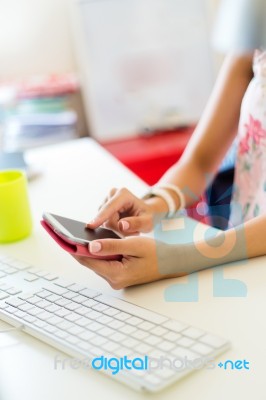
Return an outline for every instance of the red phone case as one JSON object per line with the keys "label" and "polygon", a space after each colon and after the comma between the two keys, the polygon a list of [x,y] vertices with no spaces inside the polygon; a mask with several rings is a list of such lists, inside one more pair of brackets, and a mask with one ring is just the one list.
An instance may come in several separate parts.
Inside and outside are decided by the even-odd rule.
{"label": "red phone case", "polygon": [[122,256],[118,255],[110,256],[98,256],[93,254],[89,252],[88,246],[76,243],[69,241],[65,237],[61,237],[58,232],[55,232],[46,221],[42,220],[41,219],[41,224],[43,227],[48,233],[57,243],[62,248],[69,253],[72,254],[80,256],[85,256],[91,258],[99,259],[112,260],[121,260]]}

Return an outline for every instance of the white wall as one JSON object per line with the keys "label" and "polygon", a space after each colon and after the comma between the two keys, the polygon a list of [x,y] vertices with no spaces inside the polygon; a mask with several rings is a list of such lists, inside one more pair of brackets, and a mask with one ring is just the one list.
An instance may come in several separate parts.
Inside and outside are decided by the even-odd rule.
{"label": "white wall", "polygon": [[[75,2],[75,0],[0,0],[0,80],[8,78],[29,76],[29,75],[38,73],[65,72],[77,71],[77,67],[70,20],[69,13],[69,2]],[[220,0],[206,0],[208,6],[211,10],[210,16],[215,12],[216,7]]]}
{"label": "white wall", "polygon": [[77,69],[76,65],[71,32],[68,13],[68,0],[0,0],[0,80],[8,78],[27,76],[36,73],[67,72],[71,72]]}

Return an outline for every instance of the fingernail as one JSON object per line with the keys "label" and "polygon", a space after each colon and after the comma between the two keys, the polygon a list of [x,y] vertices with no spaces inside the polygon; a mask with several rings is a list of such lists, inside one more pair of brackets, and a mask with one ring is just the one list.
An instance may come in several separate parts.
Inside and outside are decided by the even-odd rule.
{"label": "fingernail", "polygon": [[122,229],[124,231],[128,230],[130,226],[130,224],[126,221],[121,221]]}
{"label": "fingernail", "polygon": [[94,242],[90,242],[89,246],[89,250],[93,253],[96,253],[100,251],[102,247],[101,243],[96,241],[92,241]]}
{"label": "fingernail", "polygon": [[91,220],[87,223],[87,227],[89,225],[93,225],[95,223],[95,219]]}

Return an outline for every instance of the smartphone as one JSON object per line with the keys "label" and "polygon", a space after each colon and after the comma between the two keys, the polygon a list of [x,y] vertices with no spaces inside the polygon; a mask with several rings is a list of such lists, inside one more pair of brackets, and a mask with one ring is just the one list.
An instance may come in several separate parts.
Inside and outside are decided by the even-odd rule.
{"label": "smartphone", "polygon": [[118,235],[112,231],[104,228],[91,229],[87,228],[85,222],[82,222],[56,215],[51,213],[45,212],[43,215],[42,225],[54,240],[65,250],[72,254],[90,257],[92,258],[111,259],[121,259],[121,255],[111,256],[98,256],[89,252],[88,244],[93,240],[109,238],[120,239]]}

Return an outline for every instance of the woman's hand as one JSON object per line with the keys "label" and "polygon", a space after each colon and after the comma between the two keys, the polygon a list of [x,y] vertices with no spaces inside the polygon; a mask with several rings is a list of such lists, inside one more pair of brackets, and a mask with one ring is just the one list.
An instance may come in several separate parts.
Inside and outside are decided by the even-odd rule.
{"label": "woman's hand", "polygon": [[156,243],[153,239],[142,237],[129,237],[124,239],[107,239],[94,241],[90,243],[89,248],[90,252],[100,256],[121,254],[122,257],[121,261],[93,259],[88,257],[74,256],[75,259],[84,266],[89,268],[102,277],[115,289],[121,289],[130,286],[154,281],[177,276],[178,275],[163,275],[159,272],[156,251]]}
{"label": "woman's hand", "polygon": [[155,213],[163,213],[168,211],[167,206],[162,199],[158,198],[150,199],[146,201],[140,199],[133,195],[129,190],[124,188],[120,189],[112,189],[108,197],[100,208],[96,217],[86,225],[89,228],[94,229],[102,225],[125,236],[137,235],[141,232],[146,233],[153,229]]}

